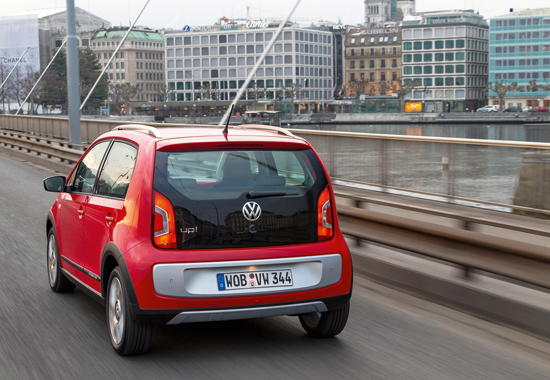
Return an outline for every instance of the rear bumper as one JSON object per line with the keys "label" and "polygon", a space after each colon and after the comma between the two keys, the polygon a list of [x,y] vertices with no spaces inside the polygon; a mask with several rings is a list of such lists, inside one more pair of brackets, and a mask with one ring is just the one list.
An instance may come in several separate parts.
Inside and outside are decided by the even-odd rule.
{"label": "rear bumper", "polygon": [[[308,245],[303,245],[248,249],[185,251],[155,250],[148,241],[135,246],[119,258],[119,266],[127,268],[125,282],[133,286],[128,286],[132,311],[136,318],[144,322],[158,324],[166,324],[178,314],[189,312],[195,313],[192,318],[200,318],[204,321],[206,317],[194,317],[204,311],[217,311],[206,319],[220,318],[219,313],[235,316],[237,312],[226,314],[227,310],[251,309],[256,316],[256,308],[287,305],[306,304],[319,301],[325,304],[327,311],[343,307],[349,300],[351,292],[353,271],[349,252],[342,236],[338,234],[330,241]],[[294,282],[292,286],[239,289],[220,291],[217,285],[216,274],[264,269],[272,269],[291,270]],[[282,311],[276,308],[270,310],[271,316],[277,310],[277,315],[294,314],[294,311]]]}
{"label": "rear bumper", "polygon": [[161,310],[141,309],[138,304],[130,304],[134,318],[138,321],[142,323],[161,325],[171,325],[183,323],[202,322],[248,319],[267,317],[304,314],[312,312],[322,312],[339,309],[344,307],[349,303],[351,296],[351,289],[348,294],[304,302],[288,303],[269,305],[263,305],[255,307],[220,308],[210,309],[193,309]]}

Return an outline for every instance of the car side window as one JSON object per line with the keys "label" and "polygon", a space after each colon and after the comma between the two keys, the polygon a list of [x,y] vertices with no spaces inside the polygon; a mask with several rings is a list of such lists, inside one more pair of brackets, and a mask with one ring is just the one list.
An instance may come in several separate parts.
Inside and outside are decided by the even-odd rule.
{"label": "car side window", "polygon": [[97,187],[95,194],[109,196],[119,198],[124,198],[126,194],[134,169],[137,156],[137,149],[129,144],[120,142],[115,142],[107,156],[103,169],[100,175]]}
{"label": "car side window", "polygon": [[71,186],[71,191],[83,193],[92,193],[95,180],[103,158],[108,147],[110,140],[108,141],[103,141],[95,145],[86,155],[79,164],[75,172],[74,181]]}

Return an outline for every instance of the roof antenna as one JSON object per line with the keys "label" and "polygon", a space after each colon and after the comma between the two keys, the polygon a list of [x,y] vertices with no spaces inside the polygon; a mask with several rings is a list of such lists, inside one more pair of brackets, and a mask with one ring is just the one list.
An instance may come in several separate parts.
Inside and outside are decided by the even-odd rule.
{"label": "roof antenna", "polygon": [[233,112],[234,106],[234,104],[232,104],[231,107],[231,112],[229,114],[227,122],[225,127],[222,133],[226,135],[228,134],[228,128],[231,116]]}

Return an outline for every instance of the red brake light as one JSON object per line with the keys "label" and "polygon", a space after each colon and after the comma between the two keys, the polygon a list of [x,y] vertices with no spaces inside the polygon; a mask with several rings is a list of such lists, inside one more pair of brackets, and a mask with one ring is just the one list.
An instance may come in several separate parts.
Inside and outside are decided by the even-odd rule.
{"label": "red brake light", "polygon": [[177,242],[175,220],[173,207],[169,200],[158,192],[154,192],[154,199],[155,204],[154,213],[154,242],[157,247],[162,248],[177,248]]}
{"label": "red brake light", "polygon": [[333,235],[333,225],[332,204],[331,204],[329,188],[328,187],[320,194],[318,202],[318,241],[322,241],[329,240]]}

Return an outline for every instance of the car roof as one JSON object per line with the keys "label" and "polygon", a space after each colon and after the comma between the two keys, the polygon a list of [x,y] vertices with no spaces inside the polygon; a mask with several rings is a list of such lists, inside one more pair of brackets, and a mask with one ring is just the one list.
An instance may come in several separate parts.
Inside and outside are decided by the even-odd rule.
{"label": "car roof", "polygon": [[130,124],[119,126],[105,136],[114,135],[108,137],[133,137],[139,140],[156,140],[157,150],[175,150],[180,146],[185,149],[202,148],[241,147],[250,146],[276,148],[287,148],[304,149],[311,147],[304,139],[293,135],[285,129],[276,127],[257,125],[247,125],[230,127],[227,134],[223,134],[223,128],[218,126],[198,125],[193,125],[177,127],[171,127],[158,126],[153,127],[145,125]]}

